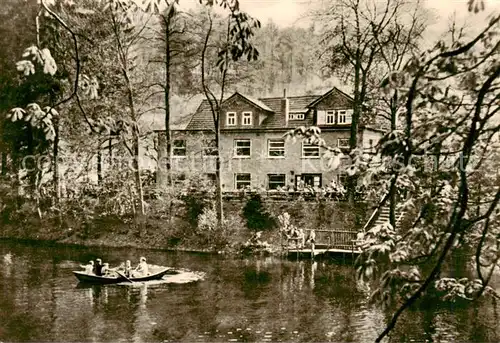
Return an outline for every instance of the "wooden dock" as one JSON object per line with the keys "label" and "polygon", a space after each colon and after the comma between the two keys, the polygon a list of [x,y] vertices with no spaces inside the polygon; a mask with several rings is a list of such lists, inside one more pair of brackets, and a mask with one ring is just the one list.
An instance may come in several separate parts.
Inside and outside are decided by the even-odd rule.
{"label": "wooden dock", "polygon": [[300,259],[298,258],[333,257],[340,256],[353,258],[361,253],[359,246],[360,241],[356,238],[357,232],[342,230],[321,230],[314,230],[317,234],[315,244],[306,243],[306,242],[299,238],[290,238],[286,243],[286,249],[288,257]]}
{"label": "wooden dock", "polygon": [[292,258],[305,258],[328,257],[333,257],[337,256],[348,257],[346,256],[354,257],[360,254],[361,252],[360,250],[354,249],[349,250],[345,249],[337,249],[333,248],[327,249],[317,249],[304,248],[300,249],[289,249],[287,252],[288,256]]}

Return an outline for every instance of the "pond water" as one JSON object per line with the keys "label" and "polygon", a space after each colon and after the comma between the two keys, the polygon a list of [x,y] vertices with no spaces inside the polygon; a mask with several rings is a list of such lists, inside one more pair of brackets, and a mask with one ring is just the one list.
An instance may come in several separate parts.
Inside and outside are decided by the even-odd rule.
{"label": "pond water", "polygon": [[[354,270],[349,263],[332,262],[290,261],[277,258],[254,258],[238,259],[218,256],[126,249],[117,249],[37,246],[3,241],[0,245],[0,341],[113,342],[153,342],[174,341],[197,342],[275,341],[294,342],[372,342],[385,326],[388,314],[379,307],[368,304],[366,291],[356,283]],[[389,341],[480,342],[500,342],[499,306],[490,300],[467,308],[413,309],[403,315]],[[129,286],[80,286],[72,273],[88,260],[100,257],[114,266],[128,258],[135,262],[142,255],[146,255],[150,263],[185,268],[204,273],[205,277],[197,282],[171,282]]]}

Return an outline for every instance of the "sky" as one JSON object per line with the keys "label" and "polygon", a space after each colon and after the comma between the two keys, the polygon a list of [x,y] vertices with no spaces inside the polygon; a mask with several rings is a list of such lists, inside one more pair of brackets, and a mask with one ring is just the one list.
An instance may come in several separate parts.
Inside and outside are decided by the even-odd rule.
{"label": "sky", "polygon": [[[309,9],[320,3],[329,0],[240,0],[242,10],[257,18],[264,24],[270,20],[282,27],[294,25],[306,25],[307,23],[304,19],[307,15]],[[466,19],[473,22],[478,21],[493,10],[500,10],[500,0],[485,0],[485,12],[475,15],[469,13],[467,9],[467,0],[423,0],[426,6],[442,19],[436,23],[438,26],[447,22],[455,11],[457,19]],[[189,7],[194,6],[200,1],[196,0],[180,0],[181,7]]]}

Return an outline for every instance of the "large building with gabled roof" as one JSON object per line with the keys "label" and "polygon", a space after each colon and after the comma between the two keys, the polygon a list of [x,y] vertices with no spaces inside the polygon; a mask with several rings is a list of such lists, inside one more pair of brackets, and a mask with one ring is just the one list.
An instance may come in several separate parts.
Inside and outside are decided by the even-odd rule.
{"label": "large building with gabled roof", "polygon": [[[332,170],[329,166],[329,159],[324,157],[322,148],[296,140],[285,139],[284,135],[292,129],[302,126],[318,126],[321,130],[321,136],[329,147],[348,148],[349,143],[353,98],[335,87],[325,94],[315,95],[287,96],[279,97],[255,99],[246,95],[236,92],[222,102],[221,135],[221,157],[222,161],[221,176],[224,192],[248,187],[272,190],[279,189],[296,190],[302,186],[323,187],[344,182],[345,175],[341,169]],[[173,130],[172,159],[172,171],[175,177],[183,178],[187,175],[203,173],[212,180],[215,176],[214,126],[212,114],[208,100],[203,100],[183,130]],[[359,144],[367,150],[375,146],[382,135],[382,130],[361,125],[359,129]],[[163,182],[166,169],[166,145],[160,134],[158,154],[158,182]]]}

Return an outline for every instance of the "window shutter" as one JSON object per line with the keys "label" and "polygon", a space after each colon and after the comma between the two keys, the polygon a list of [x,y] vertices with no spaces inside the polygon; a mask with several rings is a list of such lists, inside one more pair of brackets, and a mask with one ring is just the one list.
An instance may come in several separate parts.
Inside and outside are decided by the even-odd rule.
{"label": "window shutter", "polygon": [[326,124],[326,111],[324,110],[318,110],[317,113],[317,125],[321,125]]}
{"label": "window shutter", "polygon": [[346,111],[346,123],[350,124],[351,122],[352,124],[352,118],[353,110],[351,109]]}

